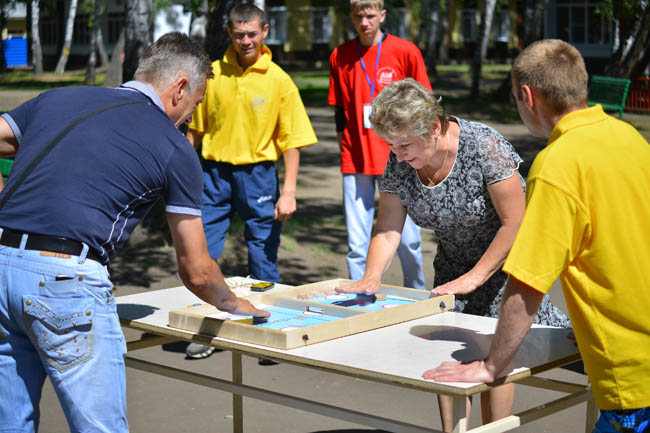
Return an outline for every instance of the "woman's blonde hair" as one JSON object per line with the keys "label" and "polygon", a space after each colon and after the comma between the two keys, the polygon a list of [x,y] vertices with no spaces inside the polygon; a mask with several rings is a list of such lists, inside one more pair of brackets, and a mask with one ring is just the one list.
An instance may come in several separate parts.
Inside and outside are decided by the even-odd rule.
{"label": "woman's blonde hair", "polygon": [[411,133],[419,139],[424,141],[430,138],[439,120],[441,128],[441,136],[447,132],[448,121],[441,105],[433,93],[412,78],[407,78],[388,84],[372,102],[372,111],[370,118],[373,128],[378,135],[388,141],[393,137],[406,133]]}

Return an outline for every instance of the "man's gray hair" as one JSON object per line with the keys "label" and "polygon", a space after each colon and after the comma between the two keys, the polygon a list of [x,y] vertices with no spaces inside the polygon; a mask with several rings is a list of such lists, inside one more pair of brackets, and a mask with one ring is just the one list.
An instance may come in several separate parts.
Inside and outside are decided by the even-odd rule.
{"label": "man's gray hair", "polygon": [[162,91],[182,76],[188,77],[188,89],[191,94],[204,80],[213,77],[210,59],[202,46],[197,40],[179,32],[172,32],[161,36],[153,45],[149,46],[139,60],[137,69],[134,75],[134,79],[151,85],[158,91]]}
{"label": "man's gray hair", "polygon": [[372,111],[370,118],[373,128],[378,135],[390,142],[391,138],[409,132],[422,141],[428,140],[439,122],[441,127],[441,136],[447,132],[448,122],[444,111],[438,100],[430,90],[411,78],[407,78],[400,81],[393,82],[386,86],[372,102]]}

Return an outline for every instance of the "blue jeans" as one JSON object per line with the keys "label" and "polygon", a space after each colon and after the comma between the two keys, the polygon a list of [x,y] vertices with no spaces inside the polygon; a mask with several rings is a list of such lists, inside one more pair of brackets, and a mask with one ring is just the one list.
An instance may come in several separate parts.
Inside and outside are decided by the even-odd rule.
{"label": "blue jeans", "polygon": [[[362,278],[365,271],[367,253],[370,244],[374,216],[375,188],[375,183],[381,187],[381,175],[343,174],[343,191],[344,205],[349,251],[346,258],[351,279],[357,280]],[[402,233],[400,244],[397,251],[402,267],[405,287],[426,290],[422,266],[421,240],[419,228],[407,215]]]}
{"label": "blue jeans", "polygon": [[599,418],[592,433],[637,433],[650,432],[650,408],[646,408],[627,410],[601,410]]}
{"label": "blue jeans", "polygon": [[279,283],[279,273],[277,267],[277,257],[282,227],[282,223],[274,219],[275,204],[279,197],[277,174],[274,162],[264,162],[239,166],[211,161],[204,161],[204,186],[202,202],[202,216],[209,254],[215,261],[219,258],[223,250],[228,229],[234,212],[241,217],[245,225],[244,235],[248,250],[248,267],[250,276],[255,279]]}
{"label": "blue jeans", "polygon": [[0,246],[0,432],[36,432],[39,424],[39,403],[45,378],[49,377],[59,399],[72,432],[128,432],[126,413],[126,392],[124,358],[126,344],[121,330],[107,270],[99,263],[81,256],[62,258],[42,255],[41,252]]}

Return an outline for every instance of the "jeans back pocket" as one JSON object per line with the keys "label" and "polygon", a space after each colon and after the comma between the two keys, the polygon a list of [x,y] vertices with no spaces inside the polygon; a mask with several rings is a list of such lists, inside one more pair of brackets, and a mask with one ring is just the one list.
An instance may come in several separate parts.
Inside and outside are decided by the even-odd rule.
{"label": "jeans back pocket", "polygon": [[23,304],[27,327],[31,333],[32,340],[47,361],[60,371],[65,370],[92,357],[93,330],[92,326],[94,298],[90,297],[78,297],[60,298],[31,295],[24,295]]}

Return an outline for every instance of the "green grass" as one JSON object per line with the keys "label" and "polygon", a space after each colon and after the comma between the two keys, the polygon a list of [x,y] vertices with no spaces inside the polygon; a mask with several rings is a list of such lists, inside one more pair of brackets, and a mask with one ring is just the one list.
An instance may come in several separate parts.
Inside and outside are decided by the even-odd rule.
{"label": "green grass", "polygon": [[[31,70],[25,69],[11,69],[0,73],[0,89],[15,90],[47,90],[52,88],[85,85],[85,70],[66,71],[63,75],[56,74],[52,72],[45,72],[39,77],[35,77]],[[96,76],[96,85],[102,85],[105,78],[105,73],[98,73]]]}

